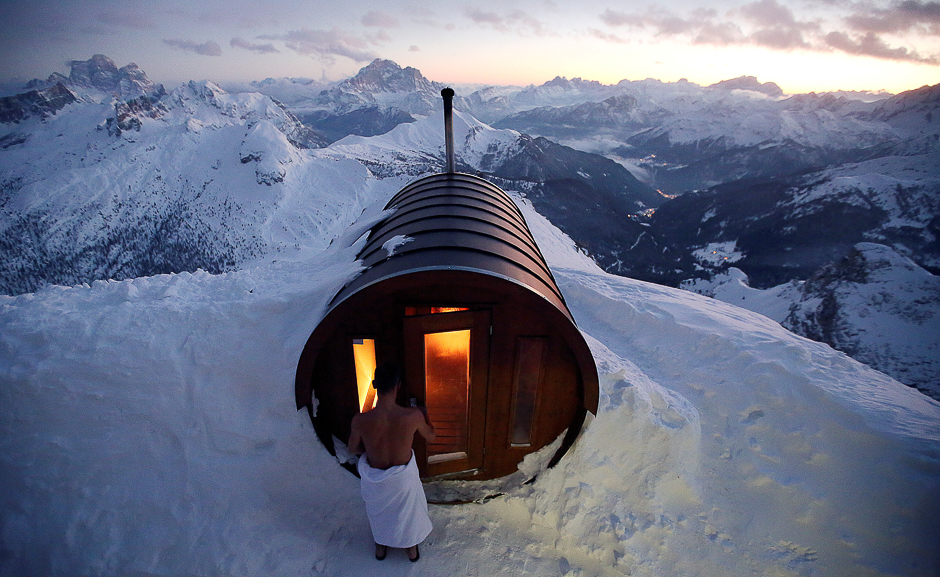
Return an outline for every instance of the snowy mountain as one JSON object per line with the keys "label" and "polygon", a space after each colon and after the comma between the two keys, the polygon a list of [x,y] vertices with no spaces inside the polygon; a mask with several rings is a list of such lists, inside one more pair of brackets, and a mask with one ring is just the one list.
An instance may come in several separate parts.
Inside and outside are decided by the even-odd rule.
{"label": "snowy mountain", "polygon": [[190,82],[163,96],[158,93],[127,100],[99,93],[61,108],[54,116],[29,118],[7,127],[0,169],[0,268],[4,292],[28,292],[48,283],[69,285],[109,278],[126,278],[201,268],[213,272],[228,270],[263,255],[288,254],[301,244],[321,242],[317,230],[345,225],[360,209],[353,198],[326,207],[304,203],[312,186],[358,173],[362,187],[370,186],[365,168],[318,160],[301,152],[311,144],[311,131],[275,101],[259,94],[229,94],[211,83]]}
{"label": "snowy mountain", "polygon": [[771,97],[778,97],[783,96],[784,92],[776,83],[770,82],[761,83],[755,76],[743,76],[733,79],[724,80],[711,85],[707,88],[727,91],[742,90],[751,91],[764,94]]}
{"label": "snowy mountain", "polygon": [[[285,258],[349,224],[362,208],[358,195],[323,206],[307,201],[317,186],[339,188],[336,179],[352,180],[361,190],[392,190],[407,178],[443,166],[443,137],[439,116],[399,126],[386,135],[371,139],[351,137],[319,151],[315,133],[277,102],[258,93],[230,94],[210,82],[190,82],[167,94],[160,92],[127,100],[99,93],[21,123],[9,123],[0,160],[0,179],[4,192],[0,206],[0,289],[8,293],[30,292],[47,283],[70,285],[101,279],[120,279],[201,268],[210,272],[233,270],[257,258]],[[583,220],[591,207],[602,206],[615,231],[614,219],[660,204],[664,199],[610,160],[509,131],[497,131],[468,116],[458,116],[458,159],[462,170],[488,174],[505,185],[530,192],[538,204],[556,212],[565,210]],[[604,253],[604,247],[586,237],[585,244]]]}
{"label": "snowy mountain", "polygon": [[874,115],[875,104],[824,95],[800,95],[781,100],[754,89],[705,88],[686,82],[670,84],[648,81],[618,83],[617,93],[600,100],[559,107],[538,107],[516,113],[496,121],[494,125],[552,138],[565,144],[611,156],[621,161],[652,186],[672,195],[743,179],[798,174],[814,168],[871,157],[871,148],[901,141],[893,125]]}
{"label": "snowy mountain", "polygon": [[70,61],[70,73],[68,77],[58,73],[53,73],[44,81],[35,78],[25,87],[29,89],[43,89],[62,83],[78,94],[87,91],[111,94],[127,99],[162,91],[162,86],[154,84],[134,62],[119,68],[108,56],[97,54],[87,61]]}
{"label": "snowy mountain", "polygon": [[311,106],[313,101],[317,98],[322,91],[331,87],[333,83],[326,81],[318,81],[307,78],[267,78],[261,81],[220,83],[221,87],[230,93],[255,92],[264,94],[280,102],[291,109],[302,109],[306,106]]}
{"label": "snowy mountain", "polygon": [[[522,87],[485,87],[456,98],[454,107],[496,127],[514,129],[534,137],[543,136],[576,149],[603,154],[620,161],[648,184],[671,195],[744,178],[797,174],[805,170],[870,157],[872,147],[899,144],[906,138],[883,112],[900,100],[916,95],[917,91],[885,101],[890,95],[838,93],[797,95],[784,98],[778,85],[746,76],[703,87],[684,80],[669,84],[654,80],[622,81],[615,85],[558,77],[542,85]],[[393,125],[425,116],[435,109],[441,85],[423,77],[420,72],[379,58],[352,77],[321,93],[312,104],[307,89],[298,90],[304,101],[290,108],[314,128],[322,124],[331,142],[347,133],[367,136],[384,133]],[[285,102],[300,100],[279,89],[277,98]],[[263,85],[256,89],[268,93]]]}
{"label": "snowy mountain", "polygon": [[[767,299],[753,295],[761,288],[771,293],[805,280],[801,290],[787,298],[782,316],[763,306],[751,309],[768,315],[797,333],[826,343],[940,399],[940,370],[936,336],[940,334],[940,300],[930,288],[912,288],[909,267],[916,269],[923,285],[936,284],[940,267],[940,246],[937,242],[940,205],[940,151],[934,148],[926,154],[889,156],[848,164],[794,178],[739,182],[681,196],[664,204],[648,221],[645,233],[623,259],[622,274],[654,281],[704,287],[701,291],[723,299],[725,293],[707,288],[716,283],[728,282],[724,272],[730,267],[741,270],[752,290],[746,304],[737,298],[727,301],[749,308]],[[892,255],[892,267],[876,265],[888,257],[865,250],[872,274],[833,276],[833,270],[846,271],[844,262],[858,262],[860,243],[877,243]]]}
{"label": "snowy mountain", "polygon": [[258,264],[225,274],[185,273],[71,287],[47,287],[33,294],[0,297],[0,559],[2,575],[369,575],[555,575],[668,577],[690,575],[903,575],[931,577],[940,563],[935,544],[938,526],[940,404],[827,347],[794,335],[761,315],[690,293],[602,272],[522,197],[515,196],[599,365],[600,407],[567,455],[550,471],[522,465],[535,479],[486,502],[429,507],[434,528],[416,565],[392,551],[381,566],[371,555],[372,542],[357,482],[318,441],[306,413],[294,410],[293,383],[300,352],[332,296],[357,270],[358,239],[378,218],[391,190],[363,189],[354,179],[337,179],[312,188],[306,202],[324,207],[356,198],[366,210],[352,226],[326,230],[293,260]]}
{"label": "snowy mountain", "polygon": [[[928,270],[940,271],[940,248],[936,238],[940,206],[940,147],[924,154],[902,156],[888,155],[857,163],[850,163],[796,177],[740,181],[680,196],[664,204],[648,221],[647,233],[620,272],[629,276],[671,284],[694,277],[705,277],[729,263],[744,270],[756,287],[765,288],[796,278],[805,279],[822,266],[840,259],[859,242],[876,242],[890,245]],[[704,248],[728,243],[734,246],[732,260],[713,262],[697,254]]]}
{"label": "snowy mountain", "polygon": [[748,276],[734,266],[708,280],[684,282],[684,288],[763,314],[796,333],[827,344],[935,398],[940,400],[940,279],[887,246],[873,243],[860,243],[841,261],[823,266],[805,281],[793,281],[776,287],[757,289],[750,286]]}
{"label": "snowy mountain", "polygon": [[[576,149],[606,155],[623,164],[648,185],[672,195],[743,179],[792,175],[836,164],[867,159],[887,147],[900,145],[910,137],[882,111],[897,106],[892,102],[917,95],[909,93],[884,102],[888,95],[806,94],[784,98],[778,86],[746,76],[703,87],[684,80],[675,83],[624,80],[615,85],[558,77],[537,87],[487,87],[456,97],[455,107],[495,127],[513,129],[535,137],[542,136]],[[315,105],[298,105],[291,110],[333,142],[347,134],[369,136],[386,132],[395,124],[410,122],[433,111],[442,85],[428,80],[413,68],[403,68],[388,60],[376,60],[351,78],[320,94]]]}
{"label": "snowy mountain", "polygon": [[804,283],[799,302],[792,305],[783,326],[841,351],[904,382],[930,392],[935,397],[940,397],[940,279],[884,245],[861,243],[841,262],[822,268]]}
{"label": "snowy mountain", "polygon": [[[385,133],[401,123],[415,122],[416,117],[424,117],[439,109],[440,91],[444,86],[427,80],[417,69],[409,67],[403,69],[392,61],[376,59],[353,77],[345,80],[326,90],[322,90],[313,100],[292,105],[292,110],[309,126],[323,135],[327,142],[333,142],[347,135],[372,136]],[[266,87],[258,86],[267,93]]]}

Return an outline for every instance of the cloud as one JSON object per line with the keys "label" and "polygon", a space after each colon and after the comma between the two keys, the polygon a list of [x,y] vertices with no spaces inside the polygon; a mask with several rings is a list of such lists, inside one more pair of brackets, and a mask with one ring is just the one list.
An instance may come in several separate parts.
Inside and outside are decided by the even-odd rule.
{"label": "cloud", "polygon": [[738,25],[731,22],[723,22],[715,23],[706,21],[701,24],[693,41],[695,44],[709,44],[722,45],[739,44],[746,41],[746,37]]}
{"label": "cloud", "polygon": [[[608,9],[600,15],[601,20],[610,26],[615,27],[625,26],[630,28],[651,29],[656,35],[669,36],[694,33],[703,26],[707,18],[714,15],[714,11],[697,11],[688,19],[680,17],[665,9],[659,8],[649,8],[645,14],[631,14]],[[704,13],[706,19],[701,18]]]}
{"label": "cloud", "polygon": [[496,12],[488,11],[478,8],[465,8],[463,12],[464,16],[479,25],[490,26],[494,29],[503,32],[512,32],[522,35],[546,36],[550,35],[543,22],[523,10],[513,10],[504,16]]}
{"label": "cloud", "polygon": [[347,58],[357,62],[368,62],[374,60],[377,56],[368,50],[369,40],[343,31],[335,27],[330,30],[321,30],[303,29],[290,31],[283,35],[273,36],[259,36],[260,39],[280,40],[284,42],[287,47],[299,54],[311,56],[315,55],[330,61],[335,57],[339,56]]}
{"label": "cloud", "polygon": [[852,54],[873,57],[883,59],[909,61],[936,65],[940,63],[940,57],[922,57],[915,51],[909,51],[906,47],[891,48],[878,36],[870,31],[856,40],[841,32],[831,32],[825,36],[826,43],[833,48]]}
{"label": "cloud", "polygon": [[383,29],[372,35],[366,35],[366,39],[373,44],[383,44],[391,41],[392,39],[388,33]]}
{"label": "cloud", "polygon": [[411,45],[408,50],[410,51],[408,52],[419,52],[422,50],[416,45]]}
{"label": "cloud", "polygon": [[783,27],[790,28],[797,27],[797,23],[791,10],[787,7],[780,4],[775,0],[759,0],[759,1],[744,5],[739,9],[745,18],[760,27]]}
{"label": "cloud", "polygon": [[463,12],[466,17],[478,24],[487,24],[499,29],[505,29],[504,18],[493,12],[488,12],[478,8],[465,8]]}
{"label": "cloud", "polygon": [[614,34],[608,33],[598,29],[591,28],[587,31],[590,35],[595,37],[604,41],[621,44],[625,44],[629,42],[628,41]]}
{"label": "cloud", "polygon": [[906,0],[901,2],[895,2],[888,9],[880,8],[864,7],[846,17],[845,21],[851,29],[861,32],[888,33],[902,33],[916,30],[929,35],[940,36],[940,2],[920,2],[916,0]]}
{"label": "cloud", "polygon": [[376,11],[371,11],[362,17],[361,21],[363,25],[368,27],[391,28],[397,28],[401,25],[395,17],[385,13]]}
{"label": "cloud", "polygon": [[[274,8],[268,3],[258,3],[242,6],[237,9],[232,8],[227,10],[208,9],[195,16],[197,23],[205,25],[223,27],[234,27],[245,30],[252,30],[263,29],[281,26],[280,21]],[[194,16],[179,11],[179,17],[191,20]],[[193,2],[195,6],[201,3]]]}
{"label": "cloud", "polygon": [[[693,44],[732,45],[752,44],[775,50],[803,49],[824,52],[838,50],[854,55],[937,64],[940,60],[937,56],[921,56],[917,51],[907,47],[892,48],[878,34],[918,31],[923,34],[940,36],[940,2],[923,2],[919,0],[904,0],[893,4],[887,9],[860,8],[864,4],[853,2],[836,2],[831,4],[853,12],[843,20],[851,29],[824,31],[820,20],[799,20],[789,7],[776,0],[757,0],[743,5],[721,17],[714,10],[704,9],[694,10],[684,15],[660,8],[650,8],[643,12],[627,12],[608,9],[599,14],[600,20],[611,28],[622,27],[646,30],[657,36],[686,36]],[[593,36],[613,42],[623,42],[618,36],[591,29]]]}
{"label": "cloud", "polygon": [[619,11],[615,11],[608,8],[600,15],[600,19],[609,26],[614,27],[626,26],[633,27],[643,27],[644,23],[644,19],[639,16]]}
{"label": "cloud", "polygon": [[786,50],[800,48],[810,48],[810,44],[805,40],[801,31],[791,27],[780,26],[756,30],[749,38],[755,44],[773,49]]}
{"label": "cloud", "polygon": [[517,26],[517,30],[521,33],[530,33],[539,36],[546,36],[548,32],[542,22],[528,13],[520,10],[515,10],[507,18],[507,23]]}
{"label": "cloud", "polygon": [[260,54],[275,53],[281,52],[271,44],[253,44],[240,37],[235,37],[230,40],[230,46],[236,48],[240,48],[252,51]]}
{"label": "cloud", "polygon": [[775,0],[759,0],[740,7],[739,11],[747,21],[754,25],[755,29],[750,36],[750,40],[755,44],[775,49],[787,50],[797,48],[810,48],[811,45],[806,36],[814,36],[820,29],[818,22],[798,21],[790,8],[781,4]]}
{"label": "cloud", "polygon": [[102,23],[117,27],[141,30],[148,30],[157,28],[155,23],[147,17],[143,15],[131,12],[125,12],[114,12],[100,13],[97,18]]}
{"label": "cloud", "polygon": [[193,52],[197,54],[211,56],[220,56],[222,53],[221,48],[218,44],[211,40],[201,44],[188,40],[180,40],[164,39],[163,42],[168,45],[186,51]]}

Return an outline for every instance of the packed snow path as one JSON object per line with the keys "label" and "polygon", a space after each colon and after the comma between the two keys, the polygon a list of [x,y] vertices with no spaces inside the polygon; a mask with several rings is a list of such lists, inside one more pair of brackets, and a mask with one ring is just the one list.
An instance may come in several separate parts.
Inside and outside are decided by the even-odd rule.
{"label": "packed snow path", "polygon": [[377,215],[368,216],[320,255],[216,276],[203,273],[160,276],[0,298],[0,575],[367,575],[379,570],[390,575],[936,575],[940,560],[935,541],[940,527],[940,404],[824,346],[793,335],[764,317],[714,300],[602,273],[540,216],[525,207],[527,218],[592,349],[602,378],[599,412],[561,463],[529,484],[482,504],[431,506],[434,528],[416,565],[394,550],[381,566],[372,557],[371,538],[356,480],[319,444],[305,413],[294,411],[293,380],[299,354],[333,294],[355,271],[356,241]]}

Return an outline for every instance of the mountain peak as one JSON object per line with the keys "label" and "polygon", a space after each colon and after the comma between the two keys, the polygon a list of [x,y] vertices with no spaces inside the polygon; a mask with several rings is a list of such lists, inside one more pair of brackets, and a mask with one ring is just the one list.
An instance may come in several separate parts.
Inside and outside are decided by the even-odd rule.
{"label": "mountain peak", "polygon": [[87,61],[74,60],[70,62],[71,71],[69,77],[69,81],[74,84],[85,85],[97,87],[112,86],[117,83],[118,69],[113,60],[106,56],[101,54],[97,54]]}
{"label": "mountain peak", "polygon": [[553,80],[547,82],[542,86],[550,87],[548,86],[568,87],[570,84],[567,78],[560,76],[556,76]]}
{"label": "mountain peak", "polygon": [[772,82],[761,83],[755,76],[741,76],[740,77],[721,81],[707,87],[711,89],[729,90],[747,90],[762,93],[772,97],[778,97],[783,95],[782,89],[776,84]]}
{"label": "mountain peak", "polygon": [[103,92],[115,94],[125,98],[129,98],[151,93],[159,89],[135,63],[130,63],[123,67],[118,68],[112,59],[102,54],[94,54],[90,60],[74,60],[70,62],[70,73],[68,77],[56,72],[49,76],[45,82],[34,80],[28,84],[27,88],[45,88],[60,83],[70,87],[83,87],[96,89]]}
{"label": "mountain peak", "polygon": [[603,89],[604,87],[600,82],[592,80],[584,80],[580,77],[576,77],[571,79],[561,76],[556,76],[555,78],[542,84],[539,89],[559,89],[568,91],[572,91],[596,89]]}
{"label": "mountain peak", "polygon": [[411,67],[402,68],[396,63],[390,60],[380,59],[378,58],[360,70],[356,76],[344,82],[347,87],[357,91],[402,93],[400,92],[421,92],[434,90],[433,84],[423,76],[419,70]]}

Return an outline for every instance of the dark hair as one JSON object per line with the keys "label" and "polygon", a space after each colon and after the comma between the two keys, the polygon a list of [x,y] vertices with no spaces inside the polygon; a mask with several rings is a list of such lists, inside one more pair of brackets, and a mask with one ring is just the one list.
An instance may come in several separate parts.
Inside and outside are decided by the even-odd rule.
{"label": "dark hair", "polygon": [[382,394],[391,392],[400,381],[400,373],[397,365],[393,362],[385,362],[376,369],[373,385],[377,392]]}

